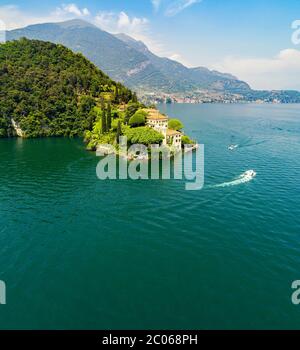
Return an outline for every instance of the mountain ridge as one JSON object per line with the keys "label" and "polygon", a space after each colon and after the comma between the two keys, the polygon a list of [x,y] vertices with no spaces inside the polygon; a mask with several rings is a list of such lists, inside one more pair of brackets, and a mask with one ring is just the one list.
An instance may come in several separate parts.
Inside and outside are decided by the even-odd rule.
{"label": "mountain ridge", "polygon": [[265,102],[277,101],[282,102],[300,102],[300,92],[295,91],[291,92],[283,90],[277,91],[261,91],[252,90],[249,84],[228,73],[223,73],[203,67],[188,68],[181,63],[165,57],[160,57],[151,52],[142,41],[138,41],[127,35],[122,33],[114,35],[103,30],[93,24],[80,19],[76,19],[63,22],[39,24],[7,32],[7,40],[13,40],[23,37],[61,44],[76,52],[80,52],[113,79],[122,83],[135,91],[141,96],[163,97],[174,96],[181,102],[181,97],[188,97],[188,100],[210,102],[227,100],[231,102],[260,100],[262,97]]}
{"label": "mountain ridge", "polygon": [[[32,39],[43,40],[62,44],[77,52],[81,52],[101,69],[106,73],[130,87],[133,88],[167,92],[175,92],[188,91],[199,88],[206,88],[210,89],[215,88],[207,85],[223,79],[231,81],[234,80],[223,76],[219,72],[216,74],[208,70],[205,75],[205,79],[202,78],[198,68],[192,69],[187,68],[182,64],[171,59],[154,55],[143,42],[137,41],[125,34],[120,34],[114,35],[104,31],[90,23],[79,19],[62,22],[31,25],[27,27],[7,32],[8,40],[18,39],[23,36]],[[118,62],[114,62],[113,56],[118,56]],[[100,51],[105,47],[106,52]],[[105,56],[111,58],[106,61]],[[197,79],[192,78],[196,74]],[[215,87],[218,91],[221,87]]]}
{"label": "mountain ridge", "polygon": [[215,70],[211,70],[203,66],[190,67],[186,67],[184,64],[177,61],[173,59],[156,55],[151,52],[145,43],[144,44],[141,40],[137,40],[124,33],[120,33],[113,35],[123,41],[137,50],[144,53],[149,55],[150,54],[156,56],[157,58],[166,60],[169,62],[173,62],[189,70],[196,71],[201,70],[219,75],[220,76],[225,77],[229,79],[235,80],[239,80],[238,78],[233,75],[229,73],[223,73]]}

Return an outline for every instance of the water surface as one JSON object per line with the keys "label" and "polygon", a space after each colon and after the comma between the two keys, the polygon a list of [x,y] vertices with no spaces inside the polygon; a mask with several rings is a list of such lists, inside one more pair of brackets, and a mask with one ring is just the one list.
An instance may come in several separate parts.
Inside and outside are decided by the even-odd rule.
{"label": "water surface", "polygon": [[[182,181],[99,181],[95,172],[98,159],[93,153],[86,152],[81,141],[68,139],[0,140],[0,279],[5,281],[7,286],[7,305],[0,307],[0,329],[108,329],[169,328],[174,329],[299,328],[300,308],[291,303],[291,282],[300,278],[300,188],[299,183],[300,161],[300,105],[249,105],[161,105],[161,110],[184,121],[186,133],[205,145],[205,188],[201,191],[185,191]],[[237,177],[249,169],[255,169],[258,177],[246,183],[236,183],[223,187],[215,186],[236,181]],[[227,148],[230,143],[239,144],[238,148],[231,153]]]}

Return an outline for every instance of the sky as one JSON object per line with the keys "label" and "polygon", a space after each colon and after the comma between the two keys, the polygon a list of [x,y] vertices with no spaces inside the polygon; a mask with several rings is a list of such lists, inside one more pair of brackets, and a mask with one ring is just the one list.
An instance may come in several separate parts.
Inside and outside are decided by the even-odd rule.
{"label": "sky", "polygon": [[50,0],[46,2],[30,0],[6,1],[0,0],[0,27],[5,25],[7,29],[14,29],[37,23],[62,21],[74,18],[81,18],[93,23],[102,29],[112,33],[125,33],[145,42],[148,47],[156,54],[176,60],[190,67],[202,66],[233,74],[242,80],[247,81],[254,89],[295,89],[300,91],[300,0],[99,0],[95,1],[87,0],[62,1]]}

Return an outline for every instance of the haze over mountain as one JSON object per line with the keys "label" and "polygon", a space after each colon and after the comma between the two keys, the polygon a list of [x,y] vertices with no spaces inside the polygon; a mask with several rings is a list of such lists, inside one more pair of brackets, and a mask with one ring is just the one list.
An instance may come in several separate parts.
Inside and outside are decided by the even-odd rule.
{"label": "haze over mountain", "polygon": [[14,30],[7,33],[7,40],[17,39],[24,37],[31,39],[35,39],[62,44],[76,52],[80,52],[99,67],[112,78],[124,83],[128,86],[137,86],[136,83],[151,88],[154,84],[158,88],[166,88],[168,84],[167,78],[162,76],[161,72],[150,63],[146,56],[131,47],[112,35],[87,22],[80,20],[72,20],[67,22],[57,23],[49,23],[29,26],[23,29]]}
{"label": "haze over mountain", "polygon": [[148,88],[152,91],[159,90],[176,92],[185,91],[195,88],[214,89],[221,90],[225,87],[232,90],[241,89],[249,90],[249,86],[245,83],[232,76],[211,71],[205,68],[198,68],[190,69],[175,61],[165,58],[159,57],[150,52],[144,44],[124,34],[113,35],[100,29],[89,23],[82,20],[72,20],[67,22],[32,25],[25,28],[11,31],[7,33],[8,40],[18,39],[21,37],[49,41],[62,44],[70,48],[74,51],[79,51],[92,61],[113,78],[125,83],[128,86],[138,88]]}
{"label": "haze over mountain", "polygon": [[151,52],[143,42],[134,40],[134,39],[124,34],[118,34],[115,36],[131,47],[135,49],[146,56],[150,63],[158,69],[162,73],[168,77],[170,84],[171,90],[175,92],[182,91],[191,91],[191,89],[203,89],[221,91],[235,92],[248,91],[251,89],[248,84],[229,74],[225,74],[215,71],[211,71],[205,67],[189,68],[180,63],[170,59],[157,56]]}
{"label": "haze over mountain", "polygon": [[[114,35],[104,31],[88,22],[79,19],[58,23],[48,23],[29,26],[25,28],[10,31],[6,34],[8,40],[18,39],[22,37],[47,41],[64,45],[76,52],[80,52],[111,77],[140,93],[175,93],[183,96],[196,93],[210,92],[216,94],[237,94],[248,100],[260,98],[262,92],[254,92],[248,84],[231,75],[209,70],[203,67],[189,68],[180,63],[170,59],[156,56],[143,43],[123,34]],[[283,92],[264,92],[263,96],[280,99]],[[300,93],[292,92],[284,92],[284,98],[290,99],[290,95],[300,101]]]}

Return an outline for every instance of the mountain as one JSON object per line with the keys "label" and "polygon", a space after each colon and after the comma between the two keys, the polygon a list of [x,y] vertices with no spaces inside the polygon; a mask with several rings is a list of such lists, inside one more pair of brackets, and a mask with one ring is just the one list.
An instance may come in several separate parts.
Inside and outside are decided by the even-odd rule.
{"label": "mountain", "polygon": [[143,42],[134,39],[124,34],[113,35],[102,30],[90,23],[80,20],[72,20],[67,22],[32,25],[28,27],[7,32],[7,40],[13,40],[23,37],[51,42],[64,45],[74,51],[81,53],[112,78],[135,90],[142,97],[150,96],[150,100],[164,100],[172,98],[176,101],[213,102],[231,101],[252,101],[261,100],[267,102],[300,102],[300,92],[292,91],[254,91],[249,85],[230,74],[222,73],[202,67],[189,68],[180,63],[170,59],[157,56],[151,52]]}
{"label": "mountain", "polygon": [[16,135],[28,137],[49,136],[71,136],[82,135],[84,131],[91,129],[96,117],[94,106],[104,98],[108,98],[113,102],[128,102],[132,97],[132,92],[120,84],[113,81],[93,64],[80,54],[76,54],[66,47],[48,42],[24,39],[0,44],[0,137]]}
{"label": "mountain", "polygon": [[11,40],[18,39],[22,37],[52,42],[61,44],[69,48],[75,52],[80,52],[112,78],[125,84],[132,87],[137,85],[144,86],[151,89],[154,85],[161,89],[168,85],[168,80],[162,76],[158,69],[151,64],[145,55],[132,48],[114,36],[85,21],[79,20],[72,20],[60,23],[52,23],[33,25],[28,27],[7,32],[7,40]]}
{"label": "mountain", "polygon": [[184,92],[198,89],[202,89],[222,91],[226,90],[231,91],[235,91],[238,89],[248,90],[251,88],[245,83],[240,81],[234,77],[216,72],[203,68],[190,69],[175,61],[166,58],[162,58],[155,55],[141,42],[134,39],[124,34],[112,35],[87,22],[80,20],[72,20],[60,23],[51,23],[34,25],[21,29],[14,30],[7,33],[7,39],[10,40],[18,39],[22,37],[53,42],[62,44],[76,52],[80,52],[115,80],[122,82],[127,86],[140,90],[171,92]]}
{"label": "mountain", "polygon": [[143,42],[137,41],[125,34],[118,34],[115,36],[134,49],[143,54],[148,58],[152,65],[169,78],[171,89],[174,92],[178,92],[183,91],[187,92],[192,90],[199,89],[218,91],[224,92],[225,91],[234,93],[244,91],[248,91],[252,90],[248,84],[229,74],[225,74],[202,67],[194,68],[188,68],[176,61],[170,59],[157,56],[152,53]]}

